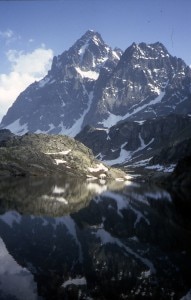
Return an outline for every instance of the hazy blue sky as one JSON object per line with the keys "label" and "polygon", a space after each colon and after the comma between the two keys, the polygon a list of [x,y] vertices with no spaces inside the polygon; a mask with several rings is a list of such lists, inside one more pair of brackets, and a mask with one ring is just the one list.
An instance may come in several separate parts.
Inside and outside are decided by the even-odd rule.
{"label": "hazy blue sky", "polygon": [[56,0],[10,1],[0,1],[0,102],[0,118],[22,90],[34,80],[38,80],[44,76],[50,66],[52,56],[60,54],[69,47],[89,29],[92,29],[99,32],[106,43],[113,47],[117,46],[124,50],[134,42],[143,42],[152,43],[158,41],[162,42],[171,54],[184,59],[187,64],[191,65],[191,0]]}

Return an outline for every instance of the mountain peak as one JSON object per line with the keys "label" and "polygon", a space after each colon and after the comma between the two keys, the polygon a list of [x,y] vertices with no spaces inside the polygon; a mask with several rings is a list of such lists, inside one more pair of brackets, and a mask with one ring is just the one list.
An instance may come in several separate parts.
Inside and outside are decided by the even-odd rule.
{"label": "mountain peak", "polygon": [[86,37],[91,39],[92,38],[96,36],[100,37],[101,39],[101,35],[97,32],[93,30],[87,30],[84,35],[83,34],[81,38]]}
{"label": "mountain peak", "polygon": [[[52,70],[56,73],[62,72],[63,66],[70,66],[77,67],[79,74],[79,67],[84,71],[92,71],[99,69],[102,65],[109,57],[109,55],[112,51],[110,47],[106,45],[99,33],[93,30],[87,30],[69,49],[57,57],[54,58],[52,65]],[[81,71],[79,75],[82,75]],[[99,75],[97,73],[96,77]]]}
{"label": "mountain peak", "polygon": [[135,41],[132,45],[127,48],[123,55],[123,57],[122,61],[129,61],[129,63],[132,59],[134,64],[135,59],[137,61],[148,59],[146,60],[155,60],[161,58],[169,58],[170,56],[169,52],[167,50],[163,44],[159,42],[157,42],[149,44],[143,42],[139,43],[135,43]]}
{"label": "mountain peak", "polygon": [[171,113],[190,113],[190,96],[191,76],[185,64],[176,57],[172,57],[161,43],[157,42],[152,44],[142,43],[134,43],[123,53],[118,49],[113,49],[106,44],[99,33],[89,29],[66,51],[53,59],[52,68],[44,79],[31,85],[19,96],[2,121],[1,128],[7,128],[21,134],[28,131],[37,132],[67,134],[74,137],[86,124],[104,127],[109,127],[127,118],[143,120]]}
{"label": "mountain peak", "polygon": [[99,73],[100,68],[102,68],[108,59],[112,60],[119,60],[120,56],[120,53],[113,51],[103,40],[101,36],[98,32],[91,30],[89,30],[84,33],[67,52],[67,58],[71,60],[71,65],[75,66],[80,67],[82,71],[95,71]]}
{"label": "mountain peak", "polygon": [[86,46],[86,47],[90,45],[91,44],[95,44],[96,46],[105,45],[105,44],[101,36],[98,32],[92,30],[88,30],[84,35],[82,35],[80,39],[78,39],[74,45],[74,46],[78,47],[77,48]]}

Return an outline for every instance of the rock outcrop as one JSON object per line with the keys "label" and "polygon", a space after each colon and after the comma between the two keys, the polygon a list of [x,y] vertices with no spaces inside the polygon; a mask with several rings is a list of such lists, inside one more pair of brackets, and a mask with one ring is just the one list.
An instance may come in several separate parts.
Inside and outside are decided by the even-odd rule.
{"label": "rock outcrop", "polygon": [[12,175],[15,176],[21,176],[32,175],[36,176],[41,175],[69,175],[79,177],[98,178],[102,179],[120,177],[124,177],[125,175],[122,171],[108,167],[96,160],[93,155],[91,150],[89,149],[81,143],[73,139],[66,136],[38,134],[26,134],[22,136],[8,135],[0,144],[0,174],[6,176]]}

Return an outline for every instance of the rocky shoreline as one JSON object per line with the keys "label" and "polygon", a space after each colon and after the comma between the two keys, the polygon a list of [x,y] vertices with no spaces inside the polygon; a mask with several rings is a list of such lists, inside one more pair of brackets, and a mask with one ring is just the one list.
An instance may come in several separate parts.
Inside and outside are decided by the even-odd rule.
{"label": "rocky shoreline", "polygon": [[[69,176],[91,180],[92,179],[106,180],[119,179],[123,180],[130,179],[139,182],[143,182],[154,183],[167,189],[174,190],[190,190],[191,184],[191,155],[189,155],[178,162],[173,172],[166,173],[154,170],[150,170],[143,167],[135,168],[128,167],[122,168],[117,168],[109,167],[97,160],[95,158],[91,150],[75,139],[61,135],[31,134],[28,133],[22,136],[13,135],[9,130],[5,129],[0,131],[0,178],[11,177],[41,176],[45,177],[52,176]],[[140,176],[135,176],[136,173]]]}
{"label": "rocky shoreline", "polygon": [[126,174],[121,170],[108,167],[99,161],[95,159],[91,150],[89,149],[81,143],[73,139],[66,136],[60,135],[32,134],[28,133],[22,136],[18,136],[13,134],[8,130],[5,129],[0,131],[0,177],[17,176],[61,176],[65,175],[86,178],[96,178],[104,180],[106,179],[125,178]]}

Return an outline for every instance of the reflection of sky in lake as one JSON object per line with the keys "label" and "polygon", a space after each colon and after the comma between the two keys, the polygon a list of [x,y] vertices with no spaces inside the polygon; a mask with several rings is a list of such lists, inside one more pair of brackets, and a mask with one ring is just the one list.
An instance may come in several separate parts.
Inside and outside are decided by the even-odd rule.
{"label": "reflection of sky in lake", "polygon": [[[81,293],[83,299],[94,298],[96,292],[98,298],[102,295],[104,299],[119,299],[123,295],[144,296],[153,299],[160,299],[164,296],[170,299],[172,293],[179,299],[188,293],[191,282],[191,255],[191,234],[189,222],[180,214],[169,193],[162,189],[155,186],[127,182],[128,184],[111,182],[107,185],[96,182],[81,182],[59,179],[31,180],[27,179],[14,181],[0,184],[0,196],[1,200],[0,211],[0,264],[0,292],[7,295],[11,286],[11,293],[19,299],[60,299],[77,299],[75,292]],[[163,290],[157,288],[163,285]]]}
{"label": "reflection of sky in lake", "polygon": [[15,299],[23,300],[27,299],[28,300],[36,300],[37,298],[37,287],[32,274],[25,268],[21,267],[13,258],[8,252],[6,247],[2,239],[0,237],[0,286],[3,291],[5,295],[13,295],[17,298]]}

